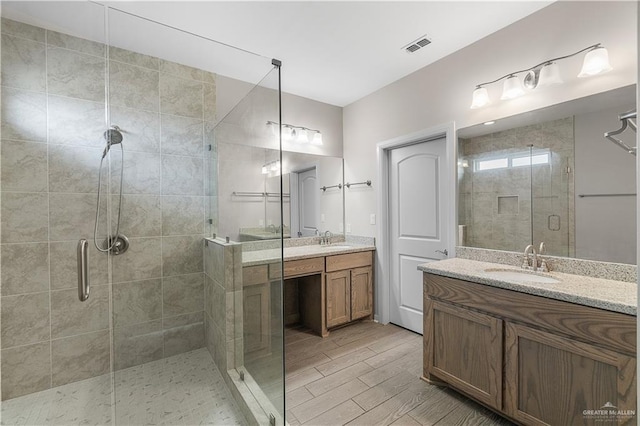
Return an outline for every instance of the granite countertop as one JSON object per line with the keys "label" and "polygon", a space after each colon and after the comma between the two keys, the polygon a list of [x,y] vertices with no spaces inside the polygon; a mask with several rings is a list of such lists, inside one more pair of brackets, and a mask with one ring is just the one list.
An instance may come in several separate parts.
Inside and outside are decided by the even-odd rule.
{"label": "granite countertop", "polygon": [[485,269],[523,271],[520,267],[456,258],[419,265],[418,269],[425,272],[515,291],[617,312],[633,315],[637,315],[637,283],[610,280],[585,276],[554,272],[539,274],[557,279],[560,283],[520,282],[502,278],[490,277]]}
{"label": "granite countertop", "polygon": [[[375,250],[375,246],[369,245],[360,245],[340,243],[329,245],[309,245],[293,247],[284,247],[284,260],[287,261],[318,257],[331,255],[344,254]],[[280,257],[280,248],[272,249],[248,251],[243,251],[243,258],[242,262],[243,266],[251,266],[272,263],[279,261]]]}

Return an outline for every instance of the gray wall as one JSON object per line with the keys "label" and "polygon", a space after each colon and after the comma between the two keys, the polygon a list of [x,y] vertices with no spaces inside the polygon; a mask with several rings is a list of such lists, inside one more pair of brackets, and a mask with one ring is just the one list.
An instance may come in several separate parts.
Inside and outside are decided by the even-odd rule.
{"label": "gray wall", "polygon": [[[373,177],[373,188],[379,187],[380,183],[375,180],[377,170],[376,143],[453,121],[460,128],[513,115],[635,83],[637,79],[637,2],[557,2],[361,99],[344,108],[344,141],[345,179],[355,181],[365,177]],[[493,104],[485,109],[469,110],[472,92],[476,84],[494,79],[510,71],[533,65],[545,59],[564,55],[600,41],[608,48],[614,71],[599,77],[584,79],[575,78],[581,66],[582,55],[561,62],[565,84],[536,92],[512,101],[499,101],[501,84],[490,87]],[[376,225],[369,225],[369,215],[376,212],[377,201],[375,188],[367,191],[349,192],[346,197],[346,221],[357,235],[377,236]]]}
{"label": "gray wall", "polygon": [[[109,287],[113,282],[113,314],[116,370],[204,346],[203,304],[204,288],[202,240],[204,228],[205,165],[204,161],[205,123],[215,121],[215,82],[214,75],[158,59],[112,48],[109,62],[111,121],[124,129],[125,175],[122,232],[131,239],[130,251],[113,259],[111,278],[106,255],[90,251],[91,296],[86,303],[78,302],[75,247],[80,237],[92,241],[99,161],[104,144],[102,133],[105,129],[105,61],[103,45],[4,20],[2,27],[2,209],[2,237],[0,246],[2,269],[2,400],[106,373],[110,370]],[[116,146],[112,170],[120,170]],[[113,192],[118,190],[117,179],[111,183]]]}
{"label": "gray wall", "polygon": [[[602,133],[620,128],[618,115],[634,108],[634,104],[618,108],[575,116],[575,139],[576,147],[575,180],[576,196],[575,200],[576,212],[576,257],[586,259],[636,264],[636,197],[588,197],[580,198],[579,194],[636,194],[636,169],[635,158],[603,138]],[[632,147],[636,145],[636,134],[630,129],[617,137]]]}

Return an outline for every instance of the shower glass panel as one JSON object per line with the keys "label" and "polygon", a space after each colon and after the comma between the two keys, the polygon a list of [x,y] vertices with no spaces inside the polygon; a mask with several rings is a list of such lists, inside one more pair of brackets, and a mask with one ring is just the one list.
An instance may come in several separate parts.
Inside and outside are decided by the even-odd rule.
{"label": "shower glass panel", "polygon": [[[238,95],[245,96],[214,128],[215,146],[212,152],[212,159],[218,178],[209,179],[217,184],[210,208],[215,225],[211,232],[215,240],[233,245],[234,261],[233,283],[227,279],[226,289],[218,289],[214,281],[208,282],[214,294],[219,291],[226,295],[227,304],[226,319],[220,319],[226,327],[227,365],[252,401],[250,406],[261,407],[253,412],[261,424],[268,423],[272,415],[278,425],[284,423],[283,321],[282,272],[283,222],[283,186],[279,126],[267,126],[267,121],[279,123],[280,114],[279,69],[276,65],[255,87],[234,83]],[[241,228],[249,226],[267,233],[261,241],[243,242]],[[212,333],[222,333],[215,328]]]}
{"label": "shower glass panel", "polygon": [[533,241],[534,247],[538,248],[541,242],[545,242],[545,254],[566,257],[575,257],[575,225],[569,219],[575,217],[574,208],[574,180],[572,174],[574,168],[575,158],[574,117],[568,117],[563,119],[542,123],[538,125],[524,127],[520,130],[529,135],[533,141],[533,155],[531,164],[533,180],[532,190],[533,198]]}
{"label": "shower glass panel", "polygon": [[[210,252],[218,243],[207,240],[218,222],[210,204],[218,205],[216,169],[227,160],[219,155],[213,129],[245,95],[244,87],[253,87],[273,68],[270,59],[242,51],[114,9],[109,9],[108,20],[110,50],[109,73],[109,100],[111,124],[123,129],[125,153],[124,220],[120,231],[128,237],[130,247],[126,253],[112,257],[113,291],[113,323],[116,419],[119,424],[154,424],[161,422],[176,424],[233,424],[246,422],[228,387],[233,385],[225,357],[234,341],[228,341],[224,322],[234,306],[225,293],[216,291],[225,280],[215,280],[226,273],[224,263],[211,262]],[[250,118],[243,117],[243,126],[256,126]],[[115,202],[117,177],[111,186]]]}
{"label": "shower glass panel", "polygon": [[[237,371],[214,356],[221,352],[235,360],[233,344],[242,348],[242,338],[234,340],[234,307],[233,283],[230,294],[210,293],[206,277],[225,277],[225,264],[209,257],[211,244],[205,242],[217,225],[217,150],[213,127],[259,83],[277,89],[265,75],[273,75],[271,60],[91,2],[2,2],[1,174],[0,187],[1,336],[0,347],[2,424],[246,424],[242,405],[235,402],[231,391]],[[79,294],[78,266],[86,268],[89,287]],[[78,264],[78,242],[87,241],[87,264]],[[212,316],[218,323],[229,322],[222,335],[213,334]],[[244,126],[256,126],[254,117],[243,117]],[[271,112],[273,97],[262,100]]]}
{"label": "shower glass panel", "polygon": [[459,138],[459,161],[458,166],[459,192],[459,216],[458,245],[504,250],[520,251],[531,242],[532,217],[531,212],[531,170],[529,166],[531,152],[530,141],[518,138],[514,131],[505,131],[465,139]]}
{"label": "shower glass panel", "polygon": [[[106,94],[107,56],[104,6],[88,2],[18,2],[2,1],[1,167],[1,266],[2,272],[1,331],[2,424],[108,424],[114,421],[112,410],[110,283],[109,257],[94,247],[94,234],[100,163],[106,144],[103,134],[108,127]],[[77,247],[80,240],[86,240],[89,300],[80,301],[78,292]],[[100,207],[101,223],[97,230],[101,244],[107,232],[108,192],[111,155],[106,155],[103,170],[108,175],[102,181],[103,202]]]}

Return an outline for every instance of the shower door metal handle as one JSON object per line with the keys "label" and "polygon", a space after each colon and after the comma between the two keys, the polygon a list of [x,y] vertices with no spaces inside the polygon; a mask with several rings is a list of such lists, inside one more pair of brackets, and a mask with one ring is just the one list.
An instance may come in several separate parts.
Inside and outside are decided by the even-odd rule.
{"label": "shower door metal handle", "polygon": [[77,257],[78,279],[78,296],[80,301],[83,302],[89,298],[90,287],[88,273],[88,242],[85,238],[78,241],[77,250]]}

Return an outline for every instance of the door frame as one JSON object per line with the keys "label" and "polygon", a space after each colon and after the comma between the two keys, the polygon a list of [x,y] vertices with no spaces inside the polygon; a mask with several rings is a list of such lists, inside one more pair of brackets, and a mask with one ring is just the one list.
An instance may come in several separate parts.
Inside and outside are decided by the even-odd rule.
{"label": "door frame", "polygon": [[449,253],[449,258],[455,257],[455,249],[457,218],[457,168],[456,164],[457,152],[457,140],[455,132],[455,122],[449,122],[377,143],[377,180],[380,184],[376,187],[378,223],[377,228],[378,242],[375,247],[378,254],[378,262],[376,262],[376,297],[377,301],[374,319],[386,325],[390,320],[390,303],[391,299],[389,233],[389,175],[388,171],[390,159],[390,153],[393,149],[438,139],[445,138],[446,152],[446,162],[449,169],[447,174],[446,191],[451,195],[446,211],[450,218],[449,227],[445,230],[448,240],[447,249]]}

